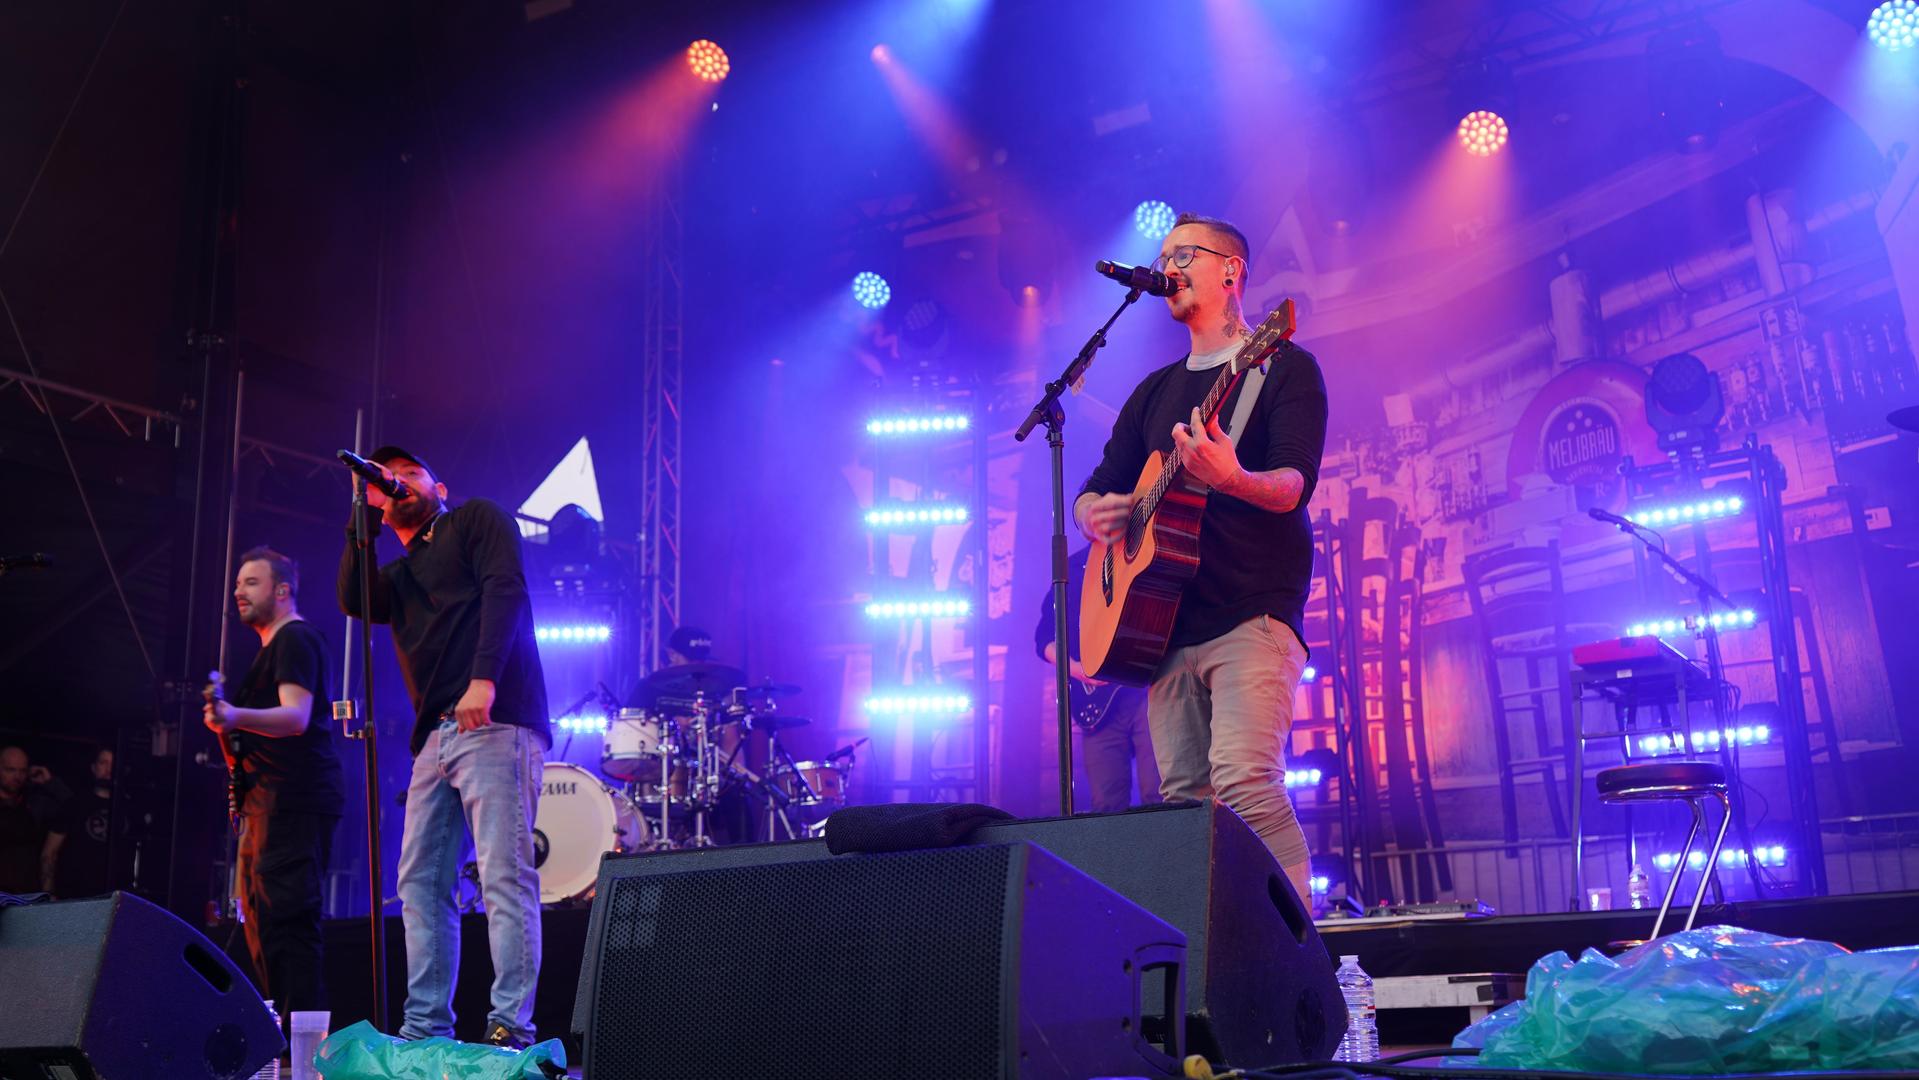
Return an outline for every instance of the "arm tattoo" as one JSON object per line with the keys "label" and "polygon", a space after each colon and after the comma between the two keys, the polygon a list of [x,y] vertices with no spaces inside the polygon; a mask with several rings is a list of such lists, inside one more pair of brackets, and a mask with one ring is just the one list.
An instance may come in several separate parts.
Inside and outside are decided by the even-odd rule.
{"label": "arm tattoo", "polygon": [[1304,486],[1304,476],[1296,469],[1287,467],[1269,471],[1257,472],[1241,471],[1216,490],[1245,501],[1261,509],[1276,513],[1289,512],[1299,505]]}
{"label": "arm tattoo", "polygon": [[1236,335],[1242,325],[1241,305],[1237,297],[1229,295],[1225,311],[1225,322],[1224,331],[1230,335]]}

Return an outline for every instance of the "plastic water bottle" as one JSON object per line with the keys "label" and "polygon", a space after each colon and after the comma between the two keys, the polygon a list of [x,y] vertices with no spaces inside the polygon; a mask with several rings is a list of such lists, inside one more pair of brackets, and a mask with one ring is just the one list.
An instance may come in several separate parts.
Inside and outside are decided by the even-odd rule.
{"label": "plastic water bottle", "polygon": [[[253,1080],[280,1080],[281,1076],[279,1053],[279,1048],[275,1048],[274,1056],[254,1074]],[[276,1029],[281,1028],[281,1017],[272,999],[265,999],[264,1003]]]}
{"label": "plastic water bottle", "polygon": [[1627,887],[1630,909],[1648,909],[1653,907],[1652,890],[1649,876],[1641,864],[1634,862],[1628,877]]}
{"label": "plastic water bottle", "polygon": [[1360,968],[1357,956],[1343,955],[1336,975],[1348,1012],[1348,1027],[1333,1058],[1338,1062],[1372,1062],[1379,1058],[1379,1041],[1376,1023],[1376,999],[1373,979]]}

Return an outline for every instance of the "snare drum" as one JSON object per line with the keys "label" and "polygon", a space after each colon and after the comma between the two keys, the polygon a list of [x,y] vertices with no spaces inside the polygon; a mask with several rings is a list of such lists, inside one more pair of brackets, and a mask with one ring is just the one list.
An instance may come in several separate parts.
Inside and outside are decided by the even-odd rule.
{"label": "snare drum", "polygon": [[794,805],[804,807],[840,807],[845,803],[852,762],[846,759],[834,761],[800,761],[787,765],[783,764],[773,770],[769,778],[772,785]]}
{"label": "snare drum", "polygon": [[601,771],[612,778],[629,782],[651,780],[656,788],[661,772],[661,750],[668,737],[669,728],[666,717],[636,708],[622,708],[605,733],[601,761]]}
{"label": "snare drum", "polygon": [[540,875],[540,902],[557,903],[592,897],[603,852],[631,852],[646,847],[652,835],[644,819],[624,795],[608,789],[588,770],[571,764],[555,762],[544,765],[534,833],[535,865]]}

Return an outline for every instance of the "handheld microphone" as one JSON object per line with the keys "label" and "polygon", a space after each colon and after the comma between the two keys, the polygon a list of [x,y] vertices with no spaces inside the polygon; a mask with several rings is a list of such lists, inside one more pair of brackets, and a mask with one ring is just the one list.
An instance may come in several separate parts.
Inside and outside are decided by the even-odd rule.
{"label": "handheld microphone", "polygon": [[1166,275],[1150,268],[1100,260],[1095,265],[1096,272],[1130,288],[1139,289],[1151,295],[1163,297],[1172,295],[1179,288]]}
{"label": "handheld microphone", "polygon": [[1633,522],[1621,516],[1600,508],[1594,507],[1587,511],[1588,515],[1594,519],[1624,529],[1632,529],[1636,527]]}
{"label": "handheld microphone", "polygon": [[388,479],[379,467],[349,450],[338,450],[337,458],[370,485],[394,500],[404,499],[411,494],[411,489],[398,479]]}

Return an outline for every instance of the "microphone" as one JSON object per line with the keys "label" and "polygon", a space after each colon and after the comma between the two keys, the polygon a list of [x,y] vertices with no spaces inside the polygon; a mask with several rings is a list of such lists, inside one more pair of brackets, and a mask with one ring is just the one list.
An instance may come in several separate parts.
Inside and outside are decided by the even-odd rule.
{"label": "microphone", "polygon": [[1133,266],[1102,260],[1095,263],[1096,272],[1131,288],[1139,289],[1151,295],[1163,297],[1172,295],[1179,288],[1163,274],[1148,267]]}
{"label": "microphone", "polygon": [[397,500],[407,498],[411,493],[411,489],[398,479],[388,479],[379,467],[349,450],[338,450],[337,458],[370,485],[376,488],[392,499]]}
{"label": "microphone", "polygon": [[1631,530],[1637,528],[1632,522],[1621,516],[1600,508],[1594,507],[1587,511],[1588,515],[1598,521],[1610,524],[1623,529]]}
{"label": "microphone", "polygon": [[54,560],[50,555],[43,553],[31,553],[19,555],[0,555],[0,574],[16,570],[45,570],[52,568]]}
{"label": "microphone", "polygon": [[858,747],[868,742],[869,738],[863,737],[850,744],[827,755],[824,760],[830,762],[853,756]]}

